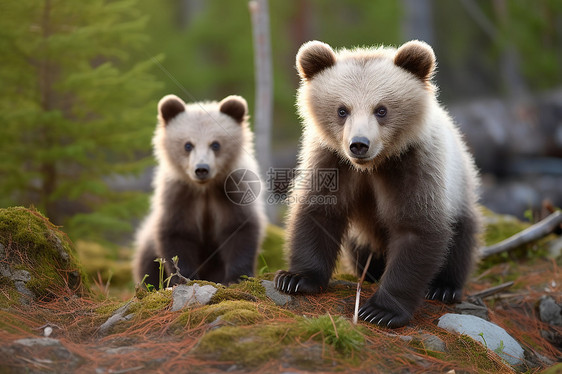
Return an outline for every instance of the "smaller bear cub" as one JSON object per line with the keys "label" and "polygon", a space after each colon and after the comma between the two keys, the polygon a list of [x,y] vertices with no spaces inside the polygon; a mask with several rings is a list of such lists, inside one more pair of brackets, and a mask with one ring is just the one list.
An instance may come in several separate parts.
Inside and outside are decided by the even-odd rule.
{"label": "smaller bear cub", "polygon": [[[263,237],[266,218],[262,201],[255,197],[241,201],[229,198],[226,191],[232,187],[244,190],[250,188],[258,192],[261,187],[257,162],[254,156],[253,137],[247,119],[247,102],[240,96],[228,96],[220,102],[210,102],[186,104],[178,96],[168,95],[161,99],[158,105],[158,124],[152,141],[158,164],[153,183],[155,189],[151,204],[151,211],[137,232],[136,239],[137,250],[133,267],[135,281],[140,282],[146,274],[145,284],[159,285],[159,264],[155,262],[155,258],[165,258],[166,277],[176,272],[171,261],[174,256],[178,256],[180,275],[192,279],[202,279],[226,284],[236,282],[241,275],[253,276],[257,252]],[[180,280],[175,275],[170,284],[177,284]]]}

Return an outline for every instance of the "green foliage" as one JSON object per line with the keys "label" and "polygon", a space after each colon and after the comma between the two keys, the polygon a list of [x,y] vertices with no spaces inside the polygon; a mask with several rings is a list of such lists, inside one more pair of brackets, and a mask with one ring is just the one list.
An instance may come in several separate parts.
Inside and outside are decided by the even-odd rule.
{"label": "green foliage", "polygon": [[333,346],[339,352],[346,355],[361,348],[364,344],[365,340],[364,335],[359,329],[359,327],[355,326],[348,320],[340,316],[333,317],[329,315],[326,315],[315,318],[305,318],[300,322],[300,326],[303,330],[306,338],[320,339],[326,344]]}
{"label": "green foliage", "polygon": [[118,191],[110,186],[116,175],[139,173],[149,164],[150,137],[154,127],[155,98],[153,94],[160,86],[150,74],[152,61],[131,61],[131,52],[142,48],[148,41],[145,31],[148,17],[138,12],[138,0],[94,0],[86,2],[24,0],[3,3],[0,13],[0,49],[6,51],[0,75],[0,121],[3,127],[0,145],[4,155],[0,158],[0,206],[20,204],[34,204],[56,224],[65,224],[65,229],[74,239],[113,240],[120,234],[131,230],[130,219],[143,213],[147,207],[147,199],[143,194]]}

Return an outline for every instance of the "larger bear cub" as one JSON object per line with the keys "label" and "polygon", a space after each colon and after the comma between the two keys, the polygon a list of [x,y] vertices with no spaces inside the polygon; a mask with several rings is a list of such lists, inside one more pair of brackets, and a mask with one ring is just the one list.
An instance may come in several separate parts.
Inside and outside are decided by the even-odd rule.
{"label": "larger bear cub", "polygon": [[424,297],[450,302],[460,301],[464,283],[470,271],[477,246],[480,227],[476,193],[478,178],[473,161],[454,123],[436,99],[436,89],[431,81],[436,65],[433,49],[423,42],[411,41],[398,48],[372,48],[335,51],[328,45],[317,40],[303,44],[297,55],[297,66],[301,81],[297,102],[304,129],[298,167],[306,170],[337,169],[339,178],[336,204],[310,204],[317,195],[329,195],[334,193],[326,190],[314,191],[295,189],[287,225],[290,271],[278,271],[275,281],[277,289],[289,293],[315,293],[326,289],[342,247],[360,276],[371,252],[374,256],[367,273],[369,280],[380,280],[378,291],[367,300],[360,310],[360,318],[382,326],[397,327],[407,324]]}
{"label": "larger bear cub", "polygon": [[[158,123],[153,140],[158,166],[153,183],[155,189],[150,213],[137,232],[137,249],[134,266],[135,281],[140,282],[147,273],[146,284],[159,285],[159,265],[154,262],[155,258],[165,258],[166,276],[175,273],[171,258],[178,255],[180,274],[185,277],[224,283],[236,282],[241,275],[253,276],[257,252],[262,240],[266,221],[263,202],[253,194],[246,199],[232,199],[227,193],[237,188],[242,191],[259,193],[260,184],[258,167],[254,156],[253,137],[247,119],[247,102],[240,96],[228,96],[220,102],[212,102],[185,104],[179,97],[168,95],[161,99],[158,105]],[[178,279],[174,277],[171,283],[177,283]]]}

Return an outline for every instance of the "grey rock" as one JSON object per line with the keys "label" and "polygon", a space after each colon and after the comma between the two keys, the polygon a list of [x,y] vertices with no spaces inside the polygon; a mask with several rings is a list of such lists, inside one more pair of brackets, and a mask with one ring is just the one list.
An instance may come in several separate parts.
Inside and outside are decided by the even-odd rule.
{"label": "grey rock", "polygon": [[2,263],[0,263],[0,276],[3,277],[7,278],[11,278],[12,276],[11,268],[6,264]]}
{"label": "grey rock", "polygon": [[15,270],[12,275],[12,279],[15,281],[21,281],[27,283],[30,279],[31,281],[31,275],[28,271],[24,270]]}
{"label": "grey rock", "polygon": [[431,351],[438,352],[443,352],[443,353],[447,352],[447,348],[445,342],[438,337],[434,335],[430,334],[422,334],[420,337],[421,342],[426,349]]}
{"label": "grey rock", "polygon": [[558,305],[552,297],[544,295],[540,299],[538,307],[539,311],[539,317],[541,321],[554,325],[558,326],[562,326],[562,309],[560,305]]}
{"label": "grey rock", "polygon": [[548,255],[551,258],[556,259],[561,256],[562,256],[562,237],[560,237],[550,241],[546,244]]}
{"label": "grey rock", "polygon": [[459,314],[476,316],[489,321],[488,310],[485,306],[479,305],[465,301],[455,306],[455,311]]}
{"label": "grey rock", "polygon": [[173,303],[171,310],[173,311],[177,311],[195,304],[205,305],[209,303],[211,299],[217,291],[216,287],[209,285],[200,286],[200,285],[196,283],[189,286],[181,284],[175,287],[172,292]]}
{"label": "grey rock", "polygon": [[266,296],[270,298],[276,305],[280,306],[284,306],[291,302],[292,297],[286,294],[279,292],[274,286],[274,282],[267,280],[262,280],[261,283],[264,288],[266,292]]}
{"label": "grey rock", "polygon": [[479,342],[489,349],[495,352],[504,360],[511,365],[518,365],[524,363],[524,351],[517,341],[510,336],[504,329],[494,324],[476,316],[455,314],[448,313],[439,318],[438,327],[453,332],[466,335]]}
{"label": "grey rock", "polygon": [[[44,337],[38,338],[26,338],[17,340],[13,342],[13,354],[20,356],[27,356],[30,364],[29,368],[34,368],[34,363],[38,364],[42,369],[38,371],[31,370],[30,372],[74,372],[73,369],[83,361],[82,357],[71,352],[57,339]],[[59,365],[64,365],[64,371]]]}
{"label": "grey rock", "polygon": [[21,339],[14,341],[15,344],[19,344],[28,347],[33,347],[38,346],[42,347],[55,346],[60,346],[61,344],[59,340],[57,339],[49,338],[46,337],[42,338],[27,338]]}
{"label": "grey rock", "polygon": [[25,283],[22,281],[16,281],[15,280],[14,285],[16,289],[23,297],[24,298],[20,298],[20,302],[23,304],[29,304],[29,302],[35,298],[35,295],[27,288]]}
{"label": "grey rock", "polygon": [[131,305],[132,301],[129,301],[124,305],[114,312],[114,314],[105,321],[99,328],[98,332],[103,335],[110,331],[110,329],[118,323],[122,321],[128,320],[133,316],[130,314],[125,316],[129,309]]}

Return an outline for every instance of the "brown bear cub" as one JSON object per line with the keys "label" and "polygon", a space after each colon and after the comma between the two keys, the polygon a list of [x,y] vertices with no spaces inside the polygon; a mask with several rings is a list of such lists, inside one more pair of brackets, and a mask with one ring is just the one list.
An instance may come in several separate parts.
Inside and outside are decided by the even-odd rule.
{"label": "brown bear cub", "polygon": [[435,88],[431,81],[436,64],[432,47],[420,41],[411,41],[398,48],[366,48],[334,52],[330,46],[317,40],[303,44],[297,55],[296,62],[301,81],[297,102],[304,129],[299,158],[299,169],[310,170],[337,169],[339,183],[334,204],[317,204],[319,195],[334,195],[334,191],[293,189],[287,225],[287,246],[290,253],[290,271],[278,271],[275,280],[276,288],[287,293],[317,293],[326,289],[342,246],[357,275],[361,274],[369,254],[373,252],[373,259],[368,269],[368,280],[380,281],[378,290],[360,309],[360,319],[383,326],[398,327],[407,324],[424,297],[449,303],[461,300],[463,286],[474,260],[480,226],[477,198],[478,178],[474,163],[453,121],[437,101]]}
{"label": "brown bear cub", "polygon": [[[147,273],[145,284],[159,285],[159,264],[153,261],[157,258],[165,258],[166,277],[176,272],[171,261],[174,256],[178,256],[180,274],[191,279],[201,279],[223,283],[236,282],[241,275],[253,276],[257,252],[262,240],[266,221],[263,203],[255,194],[243,199],[237,199],[236,191],[258,193],[261,187],[258,168],[253,149],[253,136],[247,120],[247,102],[240,96],[230,96],[219,102],[194,103],[186,105],[181,99],[171,94],[161,99],[158,105],[159,120],[153,140],[155,155],[158,161],[158,166],[153,183],[155,191],[152,200],[151,211],[137,232],[136,244],[137,250],[134,263],[134,275],[136,282],[140,282]],[[178,283],[179,277],[173,277],[171,284]]]}

